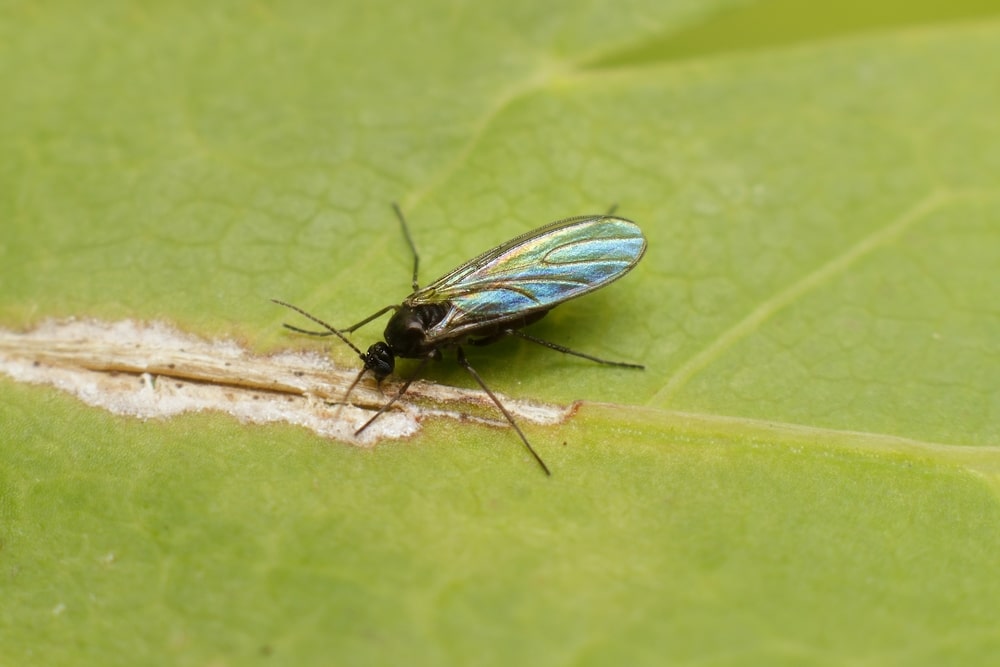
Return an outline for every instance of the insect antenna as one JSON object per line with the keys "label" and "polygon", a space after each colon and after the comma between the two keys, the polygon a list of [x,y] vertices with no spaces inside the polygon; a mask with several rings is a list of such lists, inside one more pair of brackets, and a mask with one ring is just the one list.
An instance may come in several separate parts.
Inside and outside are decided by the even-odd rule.
{"label": "insect antenna", "polygon": [[462,349],[458,346],[457,351],[457,358],[458,362],[476,381],[495,404],[518,434],[527,449],[535,459],[547,475],[551,477],[551,472],[540,456],[534,449],[511,415],[495,395],[488,387],[479,375],[468,362]]}
{"label": "insect antenna", "polygon": [[296,332],[320,337],[334,335],[338,337],[359,355],[363,358],[363,352],[349,340],[338,330],[327,323],[298,307],[288,303],[275,299],[271,299],[272,302],[290,309],[302,315],[328,330],[324,332],[319,332],[306,330],[284,323],[283,326],[288,329]]}
{"label": "insect antenna", "polygon": [[[325,332],[318,332],[306,330],[284,323],[283,326],[290,330],[300,333],[317,336],[324,336],[335,335],[353,349],[361,359],[365,360],[365,355],[350,341],[338,330],[323,321],[300,308],[288,303],[275,299],[270,299],[275,303],[281,305],[299,313],[304,316],[327,329]],[[338,417],[344,405],[348,404],[349,396],[365,374],[369,369],[366,364],[361,370],[349,386],[345,393],[336,415]]]}

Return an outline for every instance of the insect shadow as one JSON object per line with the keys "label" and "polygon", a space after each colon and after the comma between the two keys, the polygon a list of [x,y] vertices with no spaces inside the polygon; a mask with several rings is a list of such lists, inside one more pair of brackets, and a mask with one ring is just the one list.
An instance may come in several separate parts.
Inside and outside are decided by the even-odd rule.
{"label": "insect shadow", "polygon": [[[345,393],[344,403],[365,374],[370,372],[378,383],[394,371],[396,357],[419,359],[417,367],[395,395],[355,432],[357,436],[400,399],[431,359],[441,359],[443,349],[454,348],[458,364],[465,369],[499,409],[547,476],[552,474],[509,412],[468,361],[461,345],[483,346],[512,335],[565,354],[616,367],[643,369],[643,365],[598,358],[528,334],[520,329],[541,319],[553,307],[609,284],[631,270],[645,254],[646,240],[636,223],[608,214],[573,217],[554,222],[512,239],[459,266],[422,289],[418,284],[419,256],[401,208],[392,204],[413,257],[412,292],[400,305],[388,305],[350,327],[338,329],[298,307],[275,298],[271,301],[297,312],[322,327],[323,331],[307,330],[285,323],[286,329],[314,336],[336,336],[357,353],[364,365]],[[392,310],[381,340],[363,352],[345,336]]]}

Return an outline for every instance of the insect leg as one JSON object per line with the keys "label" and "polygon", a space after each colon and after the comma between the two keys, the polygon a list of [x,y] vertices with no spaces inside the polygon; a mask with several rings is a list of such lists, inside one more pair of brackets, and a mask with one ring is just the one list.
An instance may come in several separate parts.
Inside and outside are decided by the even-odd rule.
{"label": "insect leg", "polygon": [[358,385],[365,373],[370,370],[365,366],[356,376],[349,386],[345,393],[337,413],[338,418],[340,413],[345,405],[350,405],[349,398],[355,387]]}
{"label": "insect leg", "polygon": [[539,455],[533,448],[509,412],[502,404],[493,392],[489,389],[480,376],[471,366],[467,360],[461,347],[457,347],[457,358],[458,362],[476,381],[491,399],[502,413],[520,437],[526,447],[547,475],[551,477],[551,472]]}
{"label": "insect leg", "polygon": [[384,413],[405,394],[411,384],[420,374],[427,363],[432,357],[428,355],[421,360],[411,377],[407,379],[396,394],[385,404],[366,422],[359,428],[355,432],[355,437],[366,429],[379,417]]}
{"label": "insect leg", "polygon": [[612,204],[605,215],[609,216],[613,215],[618,208],[618,204],[617,202],[613,204]]}
{"label": "insect leg", "polygon": [[318,331],[308,330],[284,323],[283,326],[288,329],[300,333],[320,337],[336,335],[345,341],[353,348],[360,353],[357,349],[341,335],[345,332],[350,333],[377,318],[383,314],[391,310],[396,310],[400,306],[393,305],[387,306],[361,321],[345,329],[336,329],[327,323],[298,307],[288,303],[275,299],[271,299],[271,301],[295,311],[327,329],[326,331]]}
{"label": "insect leg", "polygon": [[399,306],[397,305],[390,305],[383,308],[359,322],[347,328],[341,330],[339,331],[350,333],[365,325],[389,311],[392,310],[398,310]]}
{"label": "insect leg", "polygon": [[275,303],[297,312],[321,326],[325,327],[328,331],[322,332],[305,330],[285,323],[283,326],[295,332],[322,337],[323,336],[335,335],[360,355],[362,354],[360,350],[344,336],[341,332],[330,325],[300,308],[291,304],[275,299],[270,299]]}
{"label": "insect leg", "polygon": [[590,355],[569,349],[565,347],[530,335],[522,331],[514,329],[507,330],[508,335],[513,335],[556,351],[590,360],[605,365],[628,368],[644,369],[644,365],[625,362],[615,361],[603,359]]}
{"label": "insect leg", "polygon": [[419,288],[418,279],[419,256],[403,214],[397,203],[393,201],[392,205],[399,220],[406,240],[409,245],[413,255],[414,261],[412,279],[412,288],[415,293]]}

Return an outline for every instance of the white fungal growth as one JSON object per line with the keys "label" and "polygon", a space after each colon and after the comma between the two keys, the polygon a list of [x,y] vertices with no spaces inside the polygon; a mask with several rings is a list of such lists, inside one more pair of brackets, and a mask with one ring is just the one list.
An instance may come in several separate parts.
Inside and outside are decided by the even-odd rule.
{"label": "white fungal growth", "polygon": [[[181,332],[166,324],[125,321],[68,320],[46,322],[26,333],[0,329],[0,372],[18,381],[55,386],[88,404],[119,414],[140,418],[167,417],[188,411],[218,410],[247,423],[285,422],[302,426],[319,434],[366,447],[383,438],[402,438],[417,432],[421,417],[429,415],[507,426],[487,396],[479,390],[461,389],[418,380],[411,385],[406,395],[359,436],[353,435],[400,387],[396,381],[384,381],[381,392],[370,378],[359,383],[346,406],[342,404],[345,392],[361,368],[335,368],[327,358],[311,352],[287,352],[266,356],[254,355],[231,340],[210,341]],[[516,420],[551,425],[565,420],[573,408],[517,400],[497,395]]]}

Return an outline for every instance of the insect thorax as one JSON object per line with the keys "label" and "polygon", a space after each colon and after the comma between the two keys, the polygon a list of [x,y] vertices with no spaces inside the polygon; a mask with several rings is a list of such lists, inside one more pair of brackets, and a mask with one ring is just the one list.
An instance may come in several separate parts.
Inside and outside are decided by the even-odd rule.
{"label": "insect thorax", "polygon": [[397,356],[413,358],[425,356],[433,350],[434,346],[426,343],[426,332],[440,322],[446,315],[449,309],[448,304],[434,303],[411,306],[403,304],[389,320],[384,332],[385,341]]}

